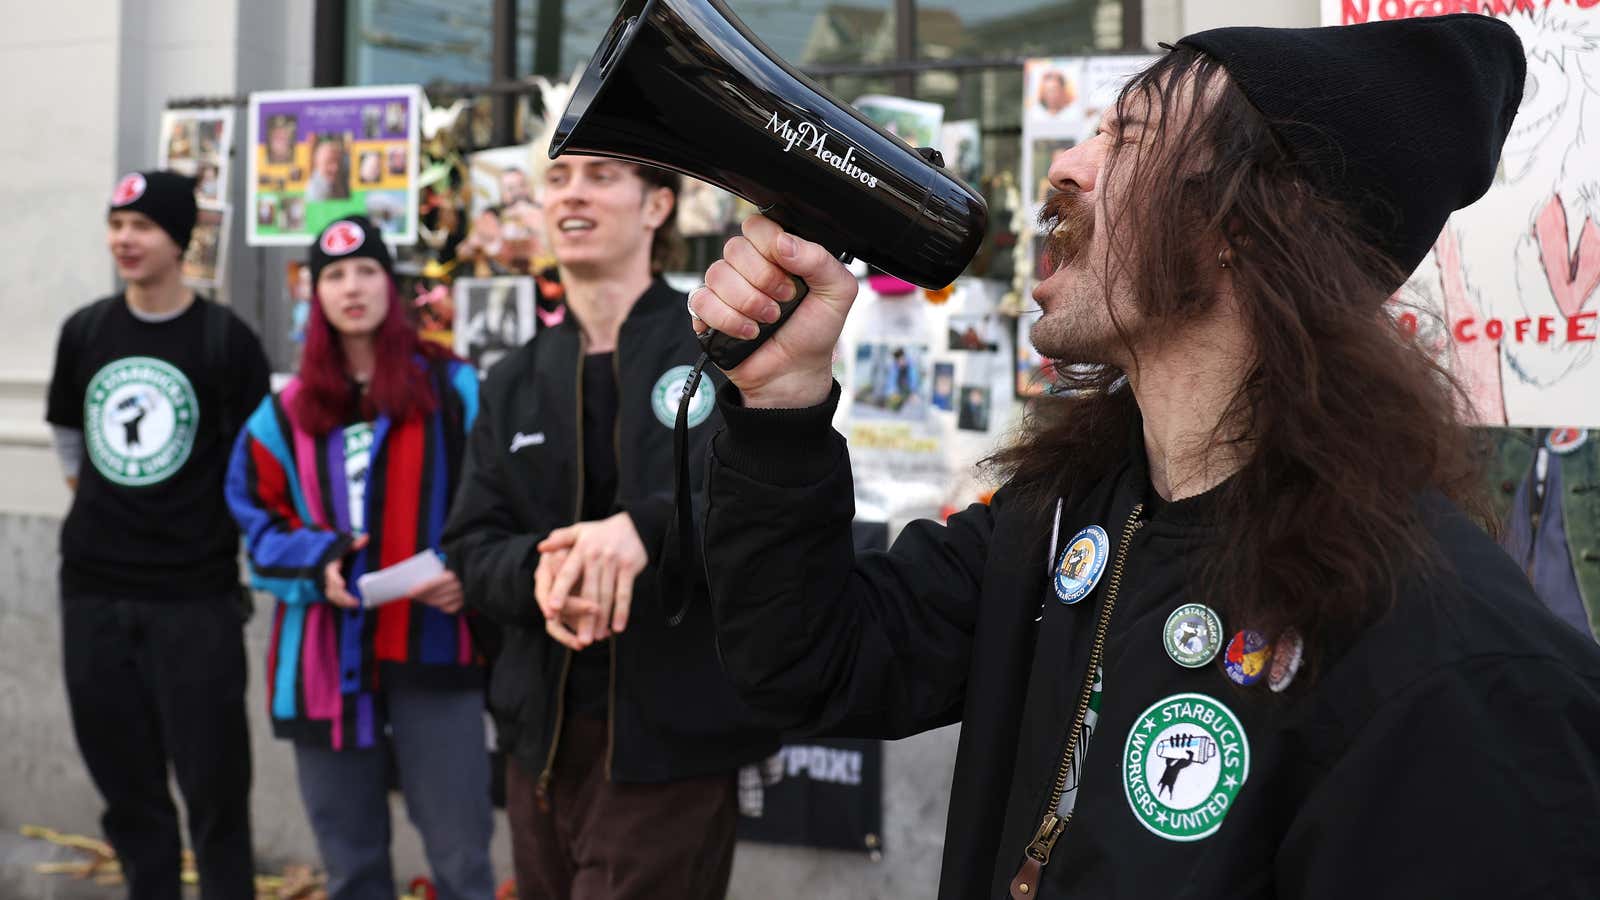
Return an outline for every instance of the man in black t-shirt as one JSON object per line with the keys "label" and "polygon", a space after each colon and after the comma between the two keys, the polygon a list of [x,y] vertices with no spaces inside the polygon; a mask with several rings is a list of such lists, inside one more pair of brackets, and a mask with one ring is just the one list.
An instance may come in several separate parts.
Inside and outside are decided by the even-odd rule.
{"label": "man in black t-shirt", "polygon": [[248,798],[251,770],[244,702],[246,671],[242,625],[245,608],[237,571],[238,533],[223,500],[223,477],[234,437],[246,416],[267,392],[269,368],[260,343],[248,327],[226,308],[195,296],[181,281],[180,263],[196,219],[193,179],[170,172],[144,172],[124,176],[113,193],[107,220],[107,242],[126,291],[85,306],[68,318],[60,335],[46,413],[74,500],[61,532],[63,653],[74,730],[91,776],[107,805],[101,824],[120,860],[132,900],[177,900],[181,895],[179,818],[167,788],[169,763],[183,794],[204,899],[254,897]]}

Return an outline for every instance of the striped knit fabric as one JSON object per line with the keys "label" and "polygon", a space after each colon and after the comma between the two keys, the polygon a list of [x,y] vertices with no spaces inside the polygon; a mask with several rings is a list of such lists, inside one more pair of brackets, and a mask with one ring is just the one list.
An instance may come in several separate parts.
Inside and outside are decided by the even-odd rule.
{"label": "striped knit fabric", "polygon": [[[351,537],[348,483],[345,476],[344,428],[318,438],[297,425],[290,410],[301,383],[294,379],[276,396],[265,398],[236,441],[225,486],[229,505],[245,536],[253,586],[278,597],[266,667],[269,712],[277,735],[336,749],[374,746],[384,727],[382,686],[402,679],[409,684],[475,684],[482,663],[470,640],[465,614],[450,615],[406,598],[369,610],[343,610],[327,602],[321,588],[325,565],[347,550]],[[455,488],[465,439],[478,410],[478,378],[471,366],[453,360],[430,366],[439,408],[432,416],[397,422],[381,416],[373,425],[373,447],[364,506],[369,544],[353,556],[347,579],[353,595],[359,575],[394,564],[429,548],[437,549]]]}

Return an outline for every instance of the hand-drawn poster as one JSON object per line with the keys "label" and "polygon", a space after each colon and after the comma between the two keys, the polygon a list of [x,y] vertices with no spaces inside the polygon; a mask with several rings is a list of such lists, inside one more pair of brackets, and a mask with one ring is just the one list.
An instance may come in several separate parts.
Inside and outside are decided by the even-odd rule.
{"label": "hand-drawn poster", "polygon": [[1468,388],[1475,420],[1486,425],[1600,427],[1600,363],[1596,359],[1600,320],[1600,4],[1589,0],[1322,0],[1323,24],[1352,24],[1442,13],[1475,12],[1496,16],[1513,26],[1527,53],[1527,78],[1521,105],[1504,147],[1496,182],[1483,199],[1455,214],[1407,286],[1408,299],[1422,307],[1423,316],[1402,313],[1402,325],[1417,328],[1447,353],[1451,370]]}
{"label": "hand-drawn poster", "polygon": [[305,246],[329,223],[343,216],[362,214],[374,221],[390,244],[413,244],[417,236],[418,208],[415,184],[419,144],[418,118],[422,91],[416,85],[251,93],[248,117],[248,244]]}

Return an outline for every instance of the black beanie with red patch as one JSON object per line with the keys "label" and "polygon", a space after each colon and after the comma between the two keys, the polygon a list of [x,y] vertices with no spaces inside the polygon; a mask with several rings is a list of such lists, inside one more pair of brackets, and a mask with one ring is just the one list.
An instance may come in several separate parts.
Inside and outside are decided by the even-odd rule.
{"label": "black beanie with red patch", "polygon": [[173,171],[155,170],[127,174],[119,180],[112,194],[108,212],[133,211],[145,215],[167,232],[181,252],[186,250],[196,223],[198,210],[195,199],[196,179]]}

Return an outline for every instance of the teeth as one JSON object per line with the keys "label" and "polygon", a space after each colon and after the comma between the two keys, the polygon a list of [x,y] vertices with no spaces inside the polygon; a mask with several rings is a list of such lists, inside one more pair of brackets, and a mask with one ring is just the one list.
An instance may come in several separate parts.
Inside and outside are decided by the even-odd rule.
{"label": "teeth", "polygon": [[568,219],[559,223],[559,227],[561,231],[566,232],[585,230],[590,230],[594,227],[593,223],[586,220]]}

